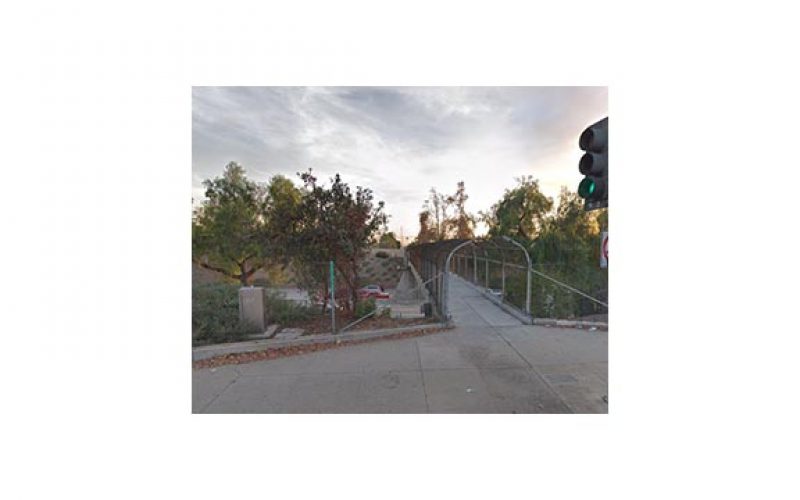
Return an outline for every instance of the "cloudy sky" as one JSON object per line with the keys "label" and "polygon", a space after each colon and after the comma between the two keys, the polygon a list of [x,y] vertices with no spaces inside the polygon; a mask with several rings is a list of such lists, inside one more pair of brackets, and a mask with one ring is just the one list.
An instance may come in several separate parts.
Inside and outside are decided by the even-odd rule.
{"label": "cloudy sky", "polygon": [[578,135],[588,125],[607,115],[607,87],[335,87],[319,88],[275,87],[194,87],[193,92],[193,196],[196,201],[203,198],[202,180],[220,175],[227,162],[238,161],[253,179],[265,181],[277,173],[297,180],[296,173],[312,167],[318,178],[326,180],[338,172],[346,182],[371,188],[378,199],[386,201],[390,230],[413,237],[418,230],[418,214],[431,186],[442,192],[455,192],[457,181],[465,181],[469,212],[485,210],[514,185],[514,177],[532,175],[539,180],[544,193],[555,198],[562,184],[574,191],[581,177],[577,168],[581,153],[577,146]]}

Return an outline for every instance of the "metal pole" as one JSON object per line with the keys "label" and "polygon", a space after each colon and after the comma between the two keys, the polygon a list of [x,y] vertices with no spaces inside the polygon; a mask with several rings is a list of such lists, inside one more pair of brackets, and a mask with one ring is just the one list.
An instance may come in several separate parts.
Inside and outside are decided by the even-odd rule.
{"label": "metal pole", "polygon": [[529,316],[531,316],[531,274],[530,268],[526,273],[526,279],[527,283],[526,290],[526,311]]}
{"label": "metal pole", "polygon": [[527,260],[528,268],[526,274],[527,279],[526,286],[526,312],[530,317],[531,313],[530,307],[531,295],[531,283],[532,265],[530,257],[527,250],[523,245],[508,236],[502,237],[507,241],[508,241],[520,248],[520,249],[524,254]]}
{"label": "metal pole", "polygon": [[334,260],[329,261],[330,285],[330,295],[331,311],[332,333],[336,335],[335,309],[335,283]]}
{"label": "metal pole", "polygon": [[[434,282],[434,299],[436,307],[440,307],[440,285],[438,277]],[[432,272],[434,276],[438,276],[438,267],[436,263],[432,263]],[[439,310],[441,311],[441,307]]]}
{"label": "metal pole", "polygon": [[485,288],[489,289],[489,261],[487,257],[488,254],[484,256],[485,262]]}
{"label": "metal pole", "polygon": [[450,272],[440,275],[442,295],[442,307],[444,322],[449,316],[449,311],[447,301],[447,290],[449,281],[448,279]]}
{"label": "metal pole", "polygon": [[501,297],[504,301],[505,299],[505,286],[506,282],[505,267],[505,257],[504,252],[501,251],[503,257],[502,258],[501,270],[502,282],[502,293]]}
{"label": "metal pole", "polygon": [[474,245],[473,247],[473,283],[477,285],[477,256]]}
{"label": "metal pole", "polygon": [[[472,240],[468,240],[461,243],[450,251],[447,256],[445,260],[443,278],[445,287],[447,287],[449,282],[449,269],[451,260],[454,254],[458,251],[463,247],[469,244],[475,245]],[[449,321],[449,315],[447,311],[447,298],[445,293],[444,301],[442,306],[443,316],[443,323]]]}

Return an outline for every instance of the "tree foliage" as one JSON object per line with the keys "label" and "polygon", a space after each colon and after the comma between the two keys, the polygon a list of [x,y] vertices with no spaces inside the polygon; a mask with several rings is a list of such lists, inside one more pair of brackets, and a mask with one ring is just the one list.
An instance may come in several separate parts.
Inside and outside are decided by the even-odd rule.
{"label": "tree foliage", "polygon": [[560,191],[558,207],[543,219],[539,234],[533,244],[531,253],[535,261],[561,264],[576,268],[590,263],[595,266],[599,258],[598,239],[600,228],[598,222],[598,215],[594,212],[587,212],[584,208],[584,202],[576,193],[568,191],[564,186]]}
{"label": "tree foliage", "polygon": [[418,243],[428,243],[437,241],[438,237],[437,230],[433,227],[431,219],[431,214],[429,210],[423,210],[419,215],[419,221],[420,229],[415,242]]}
{"label": "tree foliage", "polygon": [[401,243],[395,236],[394,232],[386,232],[381,234],[379,238],[376,246],[379,248],[390,249],[397,249],[401,248]]}
{"label": "tree foliage", "polygon": [[272,256],[273,262],[278,263],[284,268],[290,263],[295,239],[302,226],[301,212],[303,193],[287,178],[281,175],[275,175],[267,187],[268,199],[265,209],[266,228],[261,241],[264,248],[272,249]]}
{"label": "tree foliage", "polygon": [[310,170],[299,175],[303,182],[305,190],[300,208],[299,220],[302,225],[296,235],[293,247],[293,260],[309,280],[309,284],[315,284],[325,290],[325,301],[329,293],[324,264],[333,259],[338,276],[344,283],[348,295],[337,300],[341,306],[351,311],[357,302],[358,271],[359,265],[375,236],[386,226],[387,220],[382,201],[375,203],[371,190],[357,185],[355,192],[336,174],[330,187],[322,186]]}
{"label": "tree foliage", "polygon": [[453,238],[465,239],[474,237],[475,216],[467,212],[465,207],[468,196],[465,191],[464,181],[460,181],[457,185],[456,194],[448,195],[438,192],[435,188],[431,188],[428,198],[424,201],[423,208],[419,215],[420,229],[416,239],[416,243],[426,243]]}
{"label": "tree foliage", "polygon": [[538,181],[531,176],[524,176],[515,179],[518,185],[511,189],[507,189],[502,199],[496,203],[486,212],[481,213],[482,220],[488,225],[488,236],[497,236],[504,235],[529,240],[535,238],[542,227],[546,216],[553,206],[553,200],[541,193]]}
{"label": "tree foliage", "polygon": [[460,239],[469,239],[474,237],[474,228],[476,220],[474,216],[466,212],[465,206],[468,196],[465,192],[465,185],[463,181],[457,183],[457,190],[453,198],[453,204],[455,212],[453,217],[450,221],[450,225],[455,234],[455,238]]}
{"label": "tree foliage", "polygon": [[[204,181],[206,199],[193,215],[193,260],[199,265],[240,281],[242,286],[248,285],[256,271],[268,264],[292,265],[301,285],[311,290],[321,290],[325,302],[328,296],[328,262],[333,260],[344,293],[334,293],[340,305],[352,310],[357,301],[358,267],[368,249],[378,234],[385,230],[387,219],[382,201],[376,202],[371,190],[357,186],[355,191],[336,174],[329,188],[320,184],[310,170],[299,175],[304,187],[299,190],[286,176],[274,176],[267,185],[247,179],[243,167],[231,161],[221,177]],[[387,233],[393,242],[399,243],[392,233]]]}
{"label": "tree foliage", "polygon": [[267,192],[264,186],[248,179],[243,168],[235,162],[231,162],[226,167],[222,176],[211,180],[204,181],[206,199],[202,206],[196,209],[193,217],[192,232],[193,260],[202,267],[219,272],[228,277],[239,280],[242,285],[247,285],[254,273],[263,266],[269,250],[262,242],[266,226],[264,212],[267,202]]}
{"label": "tree foliage", "polygon": [[[488,237],[510,236],[528,248],[532,263],[536,270],[603,300],[607,300],[607,270],[599,268],[600,231],[608,225],[607,210],[586,212],[584,208],[584,201],[575,193],[563,187],[559,195],[557,205],[540,191],[538,181],[529,176],[516,179],[517,184],[514,188],[506,190],[503,196],[486,212],[481,213],[482,219],[488,226]],[[590,314],[608,312],[604,308],[546,280],[533,279],[532,306],[534,314],[547,317],[574,317]],[[506,279],[507,296],[516,298],[518,307],[524,305],[526,283],[524,274],[514,274]]]}

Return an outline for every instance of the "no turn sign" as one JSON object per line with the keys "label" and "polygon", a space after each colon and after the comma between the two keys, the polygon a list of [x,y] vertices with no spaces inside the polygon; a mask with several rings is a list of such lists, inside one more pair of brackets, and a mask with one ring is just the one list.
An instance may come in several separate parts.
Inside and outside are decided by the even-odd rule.
{"label": "no turn sign", "polygon": [[603,232],[601,240],[600,265],[601,268],[608,268],[608,232]]}

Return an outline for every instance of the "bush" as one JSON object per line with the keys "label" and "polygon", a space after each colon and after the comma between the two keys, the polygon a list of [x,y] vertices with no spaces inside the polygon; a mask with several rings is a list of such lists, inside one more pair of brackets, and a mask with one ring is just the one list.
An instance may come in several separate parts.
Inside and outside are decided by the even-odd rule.
{"label": "bush", "polygon": [[[246,339],[247,334],[258,333],[258,329],[251,325],[240,323],[239,319],[238,284],[214,283],[194,286],[192,293],[192,325],[193,343],[199,345],[240,341]],[[312,308],[284,299],[276,293],[268,291],[265,295],[265,307],[268,322],[284,325],[304,321],[319,313]]]}
{"label": "bush", "polygon": [[356,318],[361,318],[375,311],[376,307],[375,300],[372,298],[360,301],[356,305],[354,313]]}
{"label": "bush", "polygon": [[200,344],[231,342],[241,340],[249,333],[254,333],[254,327],[239,323],[238,284],[211,283],[207,284],[194,286],[192,292],[192,331],[193,343]]}
{"label": "bush", "polygon": [[267,312],[268,321],[283,324],[281,325],[307,320],[317,313],[313,308],[282,298],[279,294],[267,291],[265,295],[265,308]]}

